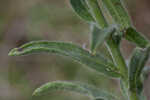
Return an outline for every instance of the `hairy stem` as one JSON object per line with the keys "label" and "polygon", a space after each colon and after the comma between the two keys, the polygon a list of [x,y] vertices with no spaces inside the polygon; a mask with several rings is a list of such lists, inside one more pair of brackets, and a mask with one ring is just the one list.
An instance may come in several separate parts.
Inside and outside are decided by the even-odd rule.
{"label": "hairy stem", "polygon": [[120,71],[120,73],[122,73],[123,77],[122,75],[122,79],[125,81],[128,81],[128,71],[127,66],[123,57],[120,51],[119,45],[116,43],[115,42],[111,37],[108,42],[107,40],[107,46],[109,50],[109,51],[111,54],[115,64],[119,67]]}
{"label": "hairy stem", "polygon": [[[129,99],[132,100],[139,100],[139,96],[137,95],[136,91],[134,92],[129,90],[129,83],[128,70],[127,66],[125,62],[125,60],[122,55],[120,49],[119,42],[114,39],[113,40],[113,36],[111,37],[110,37],[108,41],[107,40],[106,44],[111,55],[115,64],[117,65],[119,69],[121,74],[122,74],[121,80],[123,83],[123,88],[124,88],[128,91],[125,91],[128,96]],[[103,15],[103,11],[101,11],[101,9],[98,5],[98,4],[97,0],[86,0],[87,3],[91,13],[97,24],[101,29],[102,27],[102,29],[107,27],[111,24],[113,23],[109,23],[108,18]]]}
{"label": "hairy stem", "polygon": [[[109,50],[114,60],[114,61],[119,68],[120,68],[120,72],[123,74],[124,78],[127,77],[128,77],[128,72],[125,62],[124,58],[122,56],[118,45],[111,39],[111,41],[110,39],[108,43],[107,41],[107,44],[109,48]],[[96,1],[98,0],[86,0],[88,5],[91,10],[92,15],[95,19],[97,23],[101,28],[102,26],[100,25],[103,25],[103,28],[110,25],[109,24],[109,22],[108,24],[106,20],[103,16],[102,18],[102,13],[99,7],[98,6],[94,6],[98,4]]]}
{"label": "hairy stem", "polygon": [[[124,84],[125,86],[123,87],[127,88],[129,87],[128,82],[128,70],[124,59],[120,51],[119,45],[111,38],[112,39],[108,39],[110,40],[106,42],[108,43],[106,43],[110,53],[113,59],[115,64],[119,67],[120,71],[121,74],[122,72],[122,76],[123,75],[121,79],[122,79],[125,84]],[[86,0],[88,5],[91,10],[92,13],[91,13],[94,18],[95,18],[96,22],[99,26],[99,27],[104,28],[108,26],[109,26],[109,22],[107,22],[107,18],[106,20],[104,16],[102,16],[102,12],[100,8],[98,6],[94,6],[97,5],[95,1],[98,1],[96,0]],[[132,95],[131,97],[133,97]]]}
{"label": "hairy stem", "polygon": [[[113,59],[113,61],[118,67],[120,71],[121,74],[122,72],[123,77],[122,75],[121,80],[123,85],[121,89],[126,89],[124,90],[126,91],[122,90],[122,94],[126,96],[126,95],[129,96],[128,90],[129,86],[128,75],[128,70],[127,66],[125,62],[125,60],[122,55],[120,51],[119,44],[115,43],[115,42],[112,38],[108,40],[106,44],[109,51]],[[125,95],[124,93],[125,91]],[[128,98],[127,96],[126,98]],[[130,100],[132,100],[131,98]]]}

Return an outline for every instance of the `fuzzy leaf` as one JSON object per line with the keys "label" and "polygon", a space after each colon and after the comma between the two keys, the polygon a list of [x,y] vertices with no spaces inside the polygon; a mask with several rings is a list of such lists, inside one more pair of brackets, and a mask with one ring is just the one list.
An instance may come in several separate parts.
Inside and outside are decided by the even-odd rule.
{"label": "fuzzy leaf", "polygon": [[101,9],[104,16],[106,20],[109,25],[116,24],[116,23],[113,18],[109,12],[109,11],[103,2],[103,0],[99,0],[100,9]]}
{"label": "fuzzy leaf", "polygon": [[74,83],[70,82],[58,81],[53,81],[55,82],[50,82],[45,84],[38,88],[34,91],[33,96],[39,96],[47,94],[51,92],[58,91],[69,91],[78,93],[88,96],[93,99],[96,100],[119,100],[118,98],[113,95],[109,93],[98,89],[93,86],[86,84],[76,82]]}
{"label": "fuzzy leaf", "polygon": [[130,19],[126,10],[121,0],[102,0],[104,4],[105,5],[112,16],[117,23],[117,24],[121,25],[120,28],[121,26],[121,30],[125,28],[127,28],[131,25],[130,20]]}
{"label": "fuzzy leaf", "polygon": [[40,53],[44,52],[53,53],[61,55],[68,56],[82,64],[86,65],[92,69],[93,69],[105,75],[112,77],[120,77],[120,75],[116,66],[115,66],[109,61],[105,59],[103,59],[104,57],[99,56],[101,55],[93,55],[88,52],[90,51],[85,50],[82,48],[76,45],[69,43],[56,42],[42,41],[34,41],[36,42],[31,42],[24,45],[18,48],[16,48],[10,51],[9,55],[14,56],[24,55],[36,53]]}
{"label": "fuzzy leaf", "polygon": [[38,88],[34,91],[33,96],[39,96],[47,94],[54,91],[68,91],[75,92],[86,95],[92,97],[91,93],[86,89],[77,84],[70,82],[54,81],[56,82],[50,82],[45,84]]}
{"label": "fuzzy leaf", "polygon": [[98,46],[102,45],[102,42],[103,44],[105,40],[113,33],[114,33],[114,32],[116,28],[116,26],[114,25],[107,28],[103,29],[102,30],[97,27],[96,25],[92,25],[92,29],[90,30],[92,30],[91,43],[91,51],[94,52],[96,51],[94,50],[96,50]]}
{"label": "fuzzy leaf", "polygon": [[86,0],[70,0],[70,2],[72,6],[72,7],[74,10],[79,16],[80,17],[85,20],[91,22],[91,21],[94,22],[95,22],[95,21],[89,12],[88,7],[85,1]]}
{"label": "fuzzy leaf", "polygon": [[130,90],[132,91],[136,91],[140,90],[141,92],[141,89],[139,89],[139,86],[141,86],[141,77],[140,79],[141,74],[146,62],[147,61],[149,56],[150,48],[143,49],[137,48],[136,47],[135,51],[134,51],[130,61],[129,70],[129,80]]}
{"label": "fuzzy leaf", "polygon": [[108,26],[103,14],[102,10],[100,8],[97,0],[86,0],[86,2],[89,8],[89,10],[94,19],[95,19],[96,23],[100,29],[101,27],[102,29],[107,27]]}
{"label": "fuzzy leaf", "polygon": [[135,29],[131,27],[127,29],[125,34],[124,37],[124,38],[132,43],[133,43],[142,48],[145,48],[148,44],[149,46],[149,41],[140,33],[135,30]]}

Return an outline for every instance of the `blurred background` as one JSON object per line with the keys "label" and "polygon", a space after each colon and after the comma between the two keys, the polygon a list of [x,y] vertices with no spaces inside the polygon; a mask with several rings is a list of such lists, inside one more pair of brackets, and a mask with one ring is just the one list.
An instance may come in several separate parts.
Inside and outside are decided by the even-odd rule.
{"label": "blurred background", "polygon": [[[96,73],[93,71],[85,68],[85,66],[79,64],[66,57],[57,56],[52,54],[42,54],[26,56],[16,57],[9,57],[8,52],[13,48],[21,45],[27,42],[34,40],[65,41],[75,43],[79,45],[86,45],[87,49],[89,46],[89,33],[90,33],[88,24],[78,18],[72,10],[69,4],[69,0],[0,0],[0,100],[61,100],[89,100],[89,98],[76,93],[62,92],[55,92],[48,95],[36,98],[32,98],[32,92],[38,87],[47,82],[52,81],[60,80],[73,81],[79,81],[95,85],[95,86],[108,91],[113,92],[116,96],[121,96],[119,88],[118,82]],[[134,24],[138,31],[142,32],[147,38],[150,38],[150,0],[127,0],[128,9]],[[122,45],[122,50],[124,57],[128,60],[132,51],[135,46],[123,40]],[[145,81],[145,93],[150,100],[150,86],[149,88],[150,79]],[[98,49],[103,49],[102,47]]]}

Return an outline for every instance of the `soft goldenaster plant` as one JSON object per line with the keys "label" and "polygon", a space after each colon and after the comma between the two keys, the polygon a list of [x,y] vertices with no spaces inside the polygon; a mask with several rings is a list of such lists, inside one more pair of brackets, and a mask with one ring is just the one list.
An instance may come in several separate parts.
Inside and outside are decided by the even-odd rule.
{"label": "soft goldenaster plant", "polygon": [[[41,41],[36,41],[28,43],[18,48],[11,50],[9,54],[11,56],[17,56],[30,54],[37,53],[47,52],[48,53],[54,53],[60,55],[67,56],[80,63],[85,65],[90,68],[95,70],[98,72],[111,78],[115,78],[120,80],[121,91],[124,96],[126,100],[146,100],[146,99],[143,93],[143,80],[147,78],[144,77],[147,71],[143,71],[145,64],[149,57],[150,48],[149,45],[149,41],[134,28],[131,22],[130,18],[123,2],[123,0],[69,0],[72,7],[79,17],[89,23],[91,27],[91,35],[90,39],[91,47],[88,51],[79,46],[74,44],[61,42]],[[64,90],[76,92],[89,96],[92,100],[120,100],[111,93],[105,91],[105,92],[93,87],[86,84],[81,83],[77,83],[67,82],[55,81],[57,82],[51,82],[46,84],[35,90],[32,96],[39,96],[49,92],[53,90]],[[120,51],[120,43],[123,38],[136,45],[136,47],[131,57],[129,64],[127,65]],[[101,46],[102,44],[106,45],[109,52],[113,60],[107,59],[98,52],[97,47]]]}

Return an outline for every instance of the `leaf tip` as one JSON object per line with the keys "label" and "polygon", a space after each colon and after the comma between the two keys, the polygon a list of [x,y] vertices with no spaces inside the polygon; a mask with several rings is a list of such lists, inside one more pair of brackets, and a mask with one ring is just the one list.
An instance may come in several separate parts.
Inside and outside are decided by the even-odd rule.
{"label": "leaf tip", "polygon": [[[33,93],[32,94],[33,97],[37,96],[41,96],[43,91],[43,85],[42,87],[35,89]],[[47,86],[47,85],[48,84],[44,85]]]}
{"label": "leaf tip", "polygon": [[33,98],[34,96],[38,96],[39,95],[38,90],[37,88],[32,94]]}
{"label": "leaf tip", "polygon": [[17,48],[15,48],[11,50],[8,54],[8,56],[14,56],[18,55],[19,51],[19,49]]}

